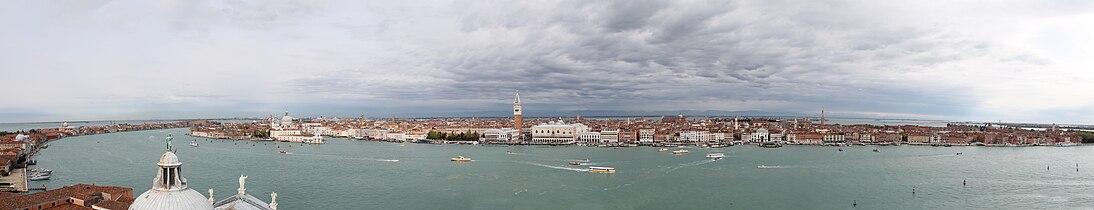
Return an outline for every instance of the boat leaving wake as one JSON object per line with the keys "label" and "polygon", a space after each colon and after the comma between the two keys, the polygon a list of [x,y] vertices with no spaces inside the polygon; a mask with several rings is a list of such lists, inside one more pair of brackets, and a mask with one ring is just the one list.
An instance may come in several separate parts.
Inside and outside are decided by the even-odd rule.
{"label": "boat leaving wake", "polygon": [[760,169],[782,169],[791,168],[787,166],[782,166],[776,165],[772,166],[766,165],[760,165],[756,167]]}
{"label": "boat leaving wake", "polygon": [[564,170],[575,171],[584,172],[588,172],[588,169],[579,168],[575,168],[559,166],[555,166],[537,163],[529,162],[518,162],[521,163],[538,166],[550,168]]}

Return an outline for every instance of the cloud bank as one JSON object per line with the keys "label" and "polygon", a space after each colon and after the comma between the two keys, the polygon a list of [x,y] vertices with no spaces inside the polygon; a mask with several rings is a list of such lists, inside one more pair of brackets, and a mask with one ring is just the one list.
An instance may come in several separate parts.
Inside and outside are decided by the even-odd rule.
{"label": "cloud bank", "polygon": [[293,2],[199,1],[26,1],[0,6],[0,84],[7,96],[0,104],[0,121],[246,116],[262,116],[288,110],[309,115],[375,116],[402,113],[507,110],[514,91],[520,90],[526,109],[655,111],[674,110],[747,110],[816,113],[823,106],[832,113],[873,117],[1035,122],[1094,123],[1093,43],[1094,5],[1086,1],[1005,1],[889,2],[867,1],[485,1],[309,1]]}

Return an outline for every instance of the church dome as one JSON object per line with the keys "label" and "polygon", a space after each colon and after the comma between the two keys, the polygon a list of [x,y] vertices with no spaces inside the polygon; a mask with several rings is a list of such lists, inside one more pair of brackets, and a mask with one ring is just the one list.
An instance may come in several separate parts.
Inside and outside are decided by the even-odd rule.
{"label": "church dome", "polygon": [[151,188],[135,198],[134,202],[130,205],[129,210],[214,210],[210,200],[194,190],[187,187],[187,181],[182,172],[182,164],[177,157],[171,150],[171,138],[169,134],[166,140],[168,151],[162,154],[157,164],[158,170],[152,184]]}
{"label": "church dome", "polygon": [[214,208],[207,198],[192,189],[179,190],[175,191],[161,191],[153,189],[145,192],[138,196],[129,209],[132,210],[213,210]]}

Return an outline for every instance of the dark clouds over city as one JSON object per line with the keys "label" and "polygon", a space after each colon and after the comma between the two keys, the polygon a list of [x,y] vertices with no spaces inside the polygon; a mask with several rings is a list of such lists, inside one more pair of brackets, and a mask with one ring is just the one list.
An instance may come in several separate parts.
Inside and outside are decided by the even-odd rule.
{"label": "dark clouds over city", "polygon": [[376,116],[393,114],[508,111],[514,91],[520,90],[526,110],[572,111],[577,110],[662,111],[688,110],[771,111],[816,114],[822,106],[836,115],[890,118],[1077,123],[1094,124],[1094,59],[1090,56],[1094,49],[1094,5],[1087,1],[631,1],[196,1],[25,1],[0,5],[0,59],[5,100],[0,103],[0,122],[93,119],[262,116],[288,110],[306,115]]}

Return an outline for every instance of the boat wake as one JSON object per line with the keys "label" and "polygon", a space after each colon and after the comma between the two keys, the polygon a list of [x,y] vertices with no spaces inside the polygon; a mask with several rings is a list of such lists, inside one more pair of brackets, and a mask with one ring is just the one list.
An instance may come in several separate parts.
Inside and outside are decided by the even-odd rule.
{"label": "boat wake", "polygon": [[559,166],[555,166],[537,163],[529,162],[518,162],[521,163],[538,166],[543,167],[556,169],[573,171],[586,172],[588,171],[588,169]]}
{"label": "boat wake", "polygon": [[783,169],[790,168],[789,166],[771,165],[760,165],[756,167],[760,169]]}
{"label": "boat wake", "polygon": [[703,160],[684,163],[670,169],[669,172],[671,172],[681,168],[696,166],[697,166],[714,162],[720,160],[718,159],[707,159]]}
{"label": "boat wake", "polygon": [[292,154],[295,156],[304,156],[321,157],[338,159],[353,160],[378,161],[381,162],[398,162],[401,160],[395,159],[382,159],[378,158],[356,157],[342,157],[330,155],[312,154],[295,154],[290,152],[286,154]]}

